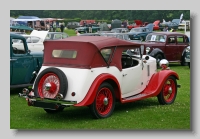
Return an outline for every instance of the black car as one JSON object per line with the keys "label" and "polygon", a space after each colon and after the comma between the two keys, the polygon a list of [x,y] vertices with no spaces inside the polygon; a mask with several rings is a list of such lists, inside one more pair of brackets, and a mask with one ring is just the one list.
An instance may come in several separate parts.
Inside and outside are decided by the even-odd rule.
{"label": "black car", "polygon": [[47,36],[46,36],[45,40],[52,40],[63,39],[69,37],[69,35],[67,33],[63,32],[48,32]]}
{"label": "black car", "polygon": [[78,22],[68,22],[67,26],[65,26],[69,29],[74,29],[80,27],[80,23]]}
{"label": "black car", "polygon": [[175,22],[163,22],[165,23],[160,23],[159,26],[160,30],[162,30],[166,27],[168,27],[168,30],[171,30],[172,28],[176,30],[178,29],[179,25]]}

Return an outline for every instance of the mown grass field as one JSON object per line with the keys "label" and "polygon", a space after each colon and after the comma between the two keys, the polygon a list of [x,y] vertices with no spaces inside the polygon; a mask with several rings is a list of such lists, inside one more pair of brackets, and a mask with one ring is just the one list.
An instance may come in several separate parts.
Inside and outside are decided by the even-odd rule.
{"label": "mown grass field", "polygon": [[[175,102],[171,105],[160,105],[156,97],[138,101],[130,103],[123,104],[117,103],[114,111],[111,117],[103,119],[93,119],[88,107],[70,107],[66,108],[63,112],[55,114],[47,114],[42,108],[29,107],[26,102],[25,98],[19,98],[17,93],[21,92],[21,89],[14,89],[10,91],[10,129],[50,129],[59,130],[63,129],[68,130],[191,130],[191,116],[190,112],[191,108],[190,101],[190,70],[188,66],[182,66],[178,63],[173,63],[175,64],[170,64],[170,68],[178,73],[180,78],[177,82],[182,86],[178,89],[178,93]],[[75,33],[72,29],[71,32],[66,32],[72,37]]]}

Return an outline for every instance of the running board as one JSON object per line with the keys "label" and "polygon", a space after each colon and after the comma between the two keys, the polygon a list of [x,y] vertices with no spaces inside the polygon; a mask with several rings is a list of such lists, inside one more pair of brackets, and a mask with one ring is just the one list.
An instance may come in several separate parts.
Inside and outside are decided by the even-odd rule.
{"label": "running board", "polygon": [[129,97],[125,98],[122,99],[122,103],[131,102],[143,99],[151,96],[153,94],[149,93],[151,94],[140,94]]}

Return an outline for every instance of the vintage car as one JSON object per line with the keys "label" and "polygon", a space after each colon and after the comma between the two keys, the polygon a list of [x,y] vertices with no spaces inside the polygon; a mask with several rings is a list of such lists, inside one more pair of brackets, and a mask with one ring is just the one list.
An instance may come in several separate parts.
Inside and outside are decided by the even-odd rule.
{"label": "vintage car", "polygon": [[74,36],[65,39],[52,41],[45,41],[44,44],[45,47],[44,52],[44,62],[41,69],[38,74],[34,83],[32,90],[29,91],[27,88],[23,89],[23,93],[19,93],[19,97],[25,97],[29,106],[38,107],[42,108],[48,113],[55,113],[61,111],[66,107],[73,106],[77,107],[88,106],[94,118],[105,118],[111,116],[114,110],[116,102],[125,103],[132,102],[152,97],[157,97],[159,103],[163,105],[168,104],[172,104],[175,100],[177,93],[177,88],[181,86],[176,83],[179,78],[177,73],[169,69],[167,60],[162,60],[160,63],[163,70],[157,71],[156,64],[156,59],[150,56],[143,55],[144,46],[139,43],[122,40],[113,37],[93,36]]}
{"label": "vintage car", "polygon": [[110,30],[112,31],[110,32],[117,33],[124,33],[129,32],[129,29],[127,28],[115,28]]}
{"label": "vintage car", "polygon": [[52,40],[63,39],[69,37],[69,35],[67,33],[63,32],[48,32],[48,33],[45,38],[45,42],[47,40]]}
{"label": "vintage car", "polygon": [[190,69],[190,47],[189,45],[186,49],[185,60],[186,64],[187,62]]}
{"label": "vintage car", "polygon": [[150,33],[152,33],[153,29],[153,24],[151,24],[153,23],[149,24],[145,27],[142,27],[132,28],[129,33],[129,38],[132,40],[140,40],[144,41],[145,40],[147,35]]}
{"label": "vintage car", "polygon": [[162,30],[166,27],[168,27],[168,30],[171,30],[172,28],[176,30],[177,30],[179,26],[180,25],[175,22],[163,22],[165,23],[160,23],[159,26],[160,30]]}
{"label": "vintage car", "polygon": [[102,36],[98,33],[82,33],[84,34],[80,34],[79,36]]}
{"label": "vintage car", "polygon": [[[30,49],[29,51],[28,46],[25,38],[21,35],[10,33],[10,88],[16,88],[27,87],[33,85],[36,75],[40,69],[42,65],[43,61],[43,52],[30,52]],[[21,40],[21,46],[23,46],[23,49],[20,49],[20,50],[15,47],[16,45],[16,39],[17,41]]]}
{"label": "vintage car", "polygon": [[74,29],[80,27],[80,23],[78,22],[68,22],[66,27],[69,29]]}
{"label": "vintage car", "polygon": [[182,64],[180,65],[185,65],[185,59],[186,49],[189,45],[189,40],[188,36],[182,33],[176,32],[155,32],[147,35],[146,40],[143,44],[145,45],[146,54],[156,58],[158,64],[161,59],[166,59],[170,62],[179,62]]}
{"label": "vintage car", "polygon": [[[24,35],[22,34],[23,37],[26,38],[27,46],[28,44],[28,49],[32,52],[36,52],[43,51],[44,47],[44,44],[43,43],[47,35],[48,31],[41,31],[33,30],[30,35]],[[15,43],[15,48],[17,48],[19,50],[24,50],[24,46],[20,38],[18,41],[17,39],[12,43]]]}
{"label": "vintage car", "polygon": [[[84,26],[80,27],[74,29],[81,33],[88,33],[89,31],[89,27],[87,26]],[[96,32],[100,31],[100,27],[98,26],[92,26],[92,32]]]}
{"label": "vintage car", "polygon": [[156,20],[155,22],[154,20],[153,26],[154,24],[153,29],[154,30],[160,30],[159,24],[160,22],[160,20]]}

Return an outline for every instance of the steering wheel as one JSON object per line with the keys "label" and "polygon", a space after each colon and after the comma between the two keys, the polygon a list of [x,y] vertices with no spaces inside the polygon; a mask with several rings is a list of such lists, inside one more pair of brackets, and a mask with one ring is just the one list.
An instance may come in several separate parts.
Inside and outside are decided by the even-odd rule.
{"label": "steering wheel", "polygon": [[18,49],[15,47],[13,47],[13,52],[16,54],[18,54]]}
{"label": "steering wheel", "polygon": [[134,64],[131,56],[127,54],[122,54],[122,58],[125,57],[125,61],[123,61],[123,63],[126,67],[127,63],[127,61],[132,61],[128,64],[131,68],[133,65]]}

